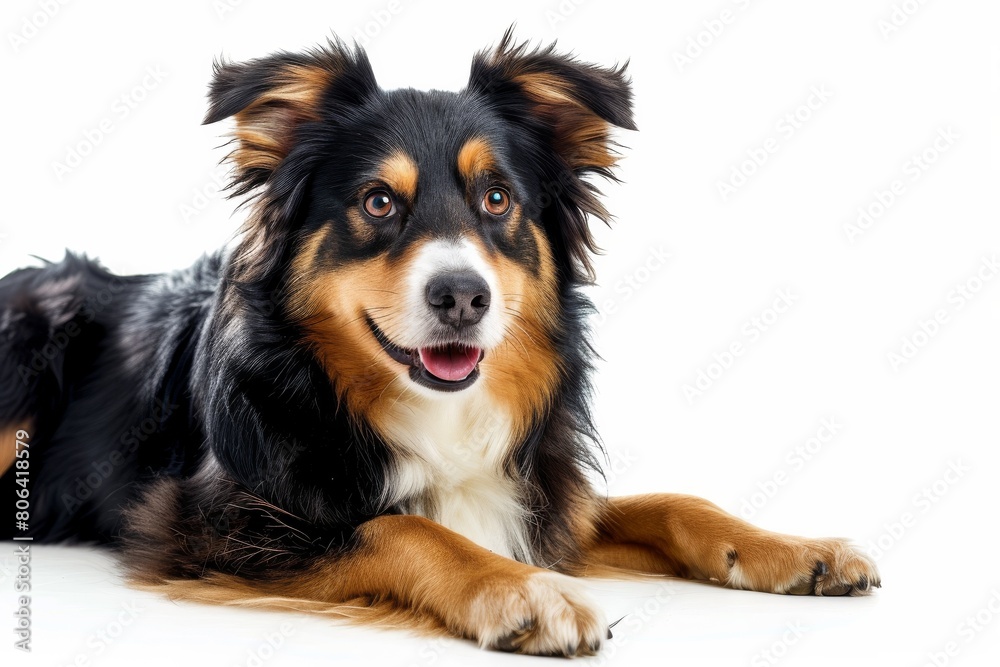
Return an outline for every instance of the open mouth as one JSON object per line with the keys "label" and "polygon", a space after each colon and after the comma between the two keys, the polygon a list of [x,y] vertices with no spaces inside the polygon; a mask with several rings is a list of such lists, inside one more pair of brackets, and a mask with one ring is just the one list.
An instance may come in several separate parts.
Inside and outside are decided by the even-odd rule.
{"label": "open mouth", "polygon": [[480,375],[478,365],[484,356],[484,351],[477,347],[454,343],[408,350],[392,343],[370,318],[366,317],[370,330],[385,352],[394,360],[409,367],[410,378],[417,383],[433,389],[444,391],[457,391],[472,385]]}

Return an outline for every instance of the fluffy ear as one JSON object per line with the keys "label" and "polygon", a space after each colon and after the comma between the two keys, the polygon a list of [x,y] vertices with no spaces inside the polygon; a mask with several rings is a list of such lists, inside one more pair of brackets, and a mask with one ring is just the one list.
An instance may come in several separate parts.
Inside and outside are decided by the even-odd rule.
{"label": "fluffy ear", "polygon": [[306,122],[319,120],[324,109],[336,110],[337,105],[356,103],[378,89],[366,54],[359,48],[351,52],[341,41],[330,41],[326,46],[302,54],[282,53],[242,63],[216,62],[209,94],[210,104],[204,123],[212,123],[235,115],[234,148],[228,157],[235,165],[234,195],[244,194],[265,183],[292,150],[299,128]]}
{"label": "fluffy ear", "polygon": [[527,43],[515,44],[509,29],[495,49],[477,54],[473,61],[468,90],[485,98],[492,108],[510,121],[519,124],[532,140],[528,148],[533,163],[543,169],[543,186],[549,197],[541,213],[553,239],[568,255],[573,278],[584,281],[594,279],[589,253],[598,251],[586,221],[588,213],[606,221],[611,217],[596,198],[597,190],[583,179],[587,173],[596,173],[613,180],[611,169],[619,156],[611,136],[612,126],[633,130],[631,84],[625,73],[627,64],[614,68],[604,68],[579,62],[571,56],[556,53],[553,45],[532,50]]}

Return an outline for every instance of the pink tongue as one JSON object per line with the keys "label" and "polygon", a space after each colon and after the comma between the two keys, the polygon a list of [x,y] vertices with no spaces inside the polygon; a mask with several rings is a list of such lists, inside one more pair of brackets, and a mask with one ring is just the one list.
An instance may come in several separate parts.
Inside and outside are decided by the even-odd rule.
{"label": "pink tongue", "polygon": [[430,373],[441,380],[452,381],[461,381],[468,377],[476,367],[481,355],[481,349],[473,347],[465,347],[457,345],[450,345],[443,348],[419,348],[419,354],[422,365]]}

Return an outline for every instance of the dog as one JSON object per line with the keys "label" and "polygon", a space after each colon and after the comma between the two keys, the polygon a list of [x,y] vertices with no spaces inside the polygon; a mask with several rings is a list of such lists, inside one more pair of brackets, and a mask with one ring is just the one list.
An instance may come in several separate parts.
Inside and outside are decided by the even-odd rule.
{"label": "dog", "polygon": [[610,634],[608,623],[573,575],[678,576],[734,588],[785,594],[864,595],[881,584],[874,562],[843,539],[804,539],[763,531],[696,497],[666,494],[606,498],[588,482],[602,455],[589,408],[593,351],[586,324],[592,308],[582,289],[593,281],[591,220],[609,220],[590,176],[613,178],[620,147],[612,133],[635,129],[628,68],[589,65],[555,49],[516,42],[509,30],[498,45],[474,56],[468,85],[461,93],[379,89],[365,52],[335,39],[306,53],[281,53],[243,63],[216,62],[206,124],[233,118],[231,193],[249,206],[248,218],[233,246],[167,275],[116,276],[82,255],[15,271],[0,280],[0,429],[4,488],[21,490],[27,533],[37,542],[93,542],[115,548],[131,583],[183,600],[311,610],[358,621],[442,629],[491,649],[561,657],[594,654]]}

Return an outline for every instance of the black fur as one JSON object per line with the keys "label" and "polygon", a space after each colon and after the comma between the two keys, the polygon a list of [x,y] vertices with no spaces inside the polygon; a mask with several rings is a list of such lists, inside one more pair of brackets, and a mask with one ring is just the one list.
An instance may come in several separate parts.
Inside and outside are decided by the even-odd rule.
{"label": "black fur", "polygon": [[[539,73],[563,82],[575,114],[588,113],[611,125],[632,129],[630,91],[623,70],[594,68],[552,51],[512,44],[509,33],[496,50],[475,57],[468,88],[460,93],[379,90],[365,54],[336,42],[303,55],[281,54],[239,65],[217,63],[206,123],[236,115],[275,114],[285,152],[277,167],[237,163],[231,188],[234,195],[250,195],[252,209],[243,240],[230,254],[214,254],[184,271],[167,275],[117,277],[84,257],[68,255],[62,262],[16,271],[0,281],[0,426],[31,420],[31,533],[37,541],[83,540],[127,546],[127,563],[147,577],[198,577],[213,571],[257,577],[307,564],[316,555],[349,547],[354,529],[368,519],[400,509],[379,504],[393,455],[361,414],[352,414],[308,345],[288,303],[294,259],[305,236],[357,203],[355,192],[388,149],[401,146],[447,183],[451,175],[435,147],[481,135],[489,137],[527,217],[540,222],[556,257],[559,307],[553,341],[562,371],[554,399],[513,455],[529,494],[535,559],[552,564],[575,550],[571,516],[588,492],[585,471],[597,467],[596,442],[588,406],[591,351],[585,321],[591,307],[579,289],[590,276],[588,215],[607,217],[585,175],[611,176],[607,166],[582,164],[565,154],[563,119],[540,107],[515,79]],[[406,225],[380,228],[372,239],[355,239],[345,229],[323,251],[333,264],[399,251],[419,237],[457,233],[469,213],[444,187],[422,194]],[[331,74],[313,115],[280,100],[254,107],[259,98],[287,82],[293,67],[317,68]],[[485,245],[529,266],[538,254],[525,233],[516,244],[480,225]],[[53,350],[51,359],[31,365],[34,354]],[[2,478],[3,489],[14,483],[11,470]],[[606,136],[593,139],[614,150]]]}

